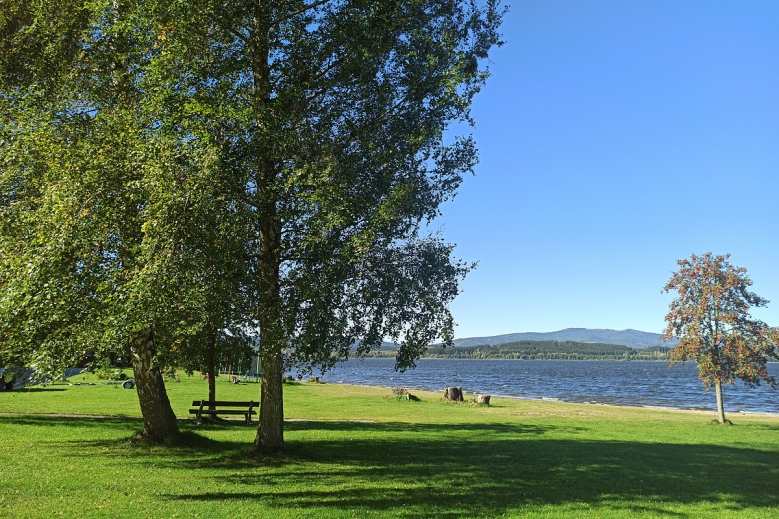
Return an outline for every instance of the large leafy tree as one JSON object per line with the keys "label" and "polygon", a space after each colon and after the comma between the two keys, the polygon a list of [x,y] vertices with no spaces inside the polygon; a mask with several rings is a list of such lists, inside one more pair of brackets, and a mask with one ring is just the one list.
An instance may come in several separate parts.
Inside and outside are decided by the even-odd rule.
{"label": "large leafy tree", "polygon": [[468,266],[451,260],[451,247],[435,236],[423,236],[420,229],[437,215],[440,204],[454,195],[464,173],[471,171],[476,159],[473,142],[468,138],[444,141],[444,132],[452,121],[467,121],[471,100],[488,76],[478,62],[498,40],[499,13],[495,2],[483,4],[449,1],[333,1],[246,2],[188,5],[172,19],[164,45],[180,46],[192,53],[159,69],[170,76],[161,83],[174,85],[209,111],[207,115],[219,132],[226,173],[242,178],[245,188],[241,201],[252,212],[255,271],[259,297],[256,312],[261,335],[262,395],[257,446],[275,449],[283,444],[282,365],[285,352],[296,363],[326,367],[349,355],[351,346],[360,339],[360,353],[378,346],[386,336],[401,342],[396,367],[409,367],[435,337],[451,340],[453,323],[446,304],[457,294],[457,282]]}
{"label": "large leafy tree", "polygon": [[694,361],[698,363],[699,375],[706,389],[714,385],[719,423],[726,423],[722,393],[722,383],[730,384],[739,378],[751,387],[763,381],[776,388],[777,381],[767,373],[766,363],[778,355],[779,331],[750,316],[749,308],[766,306],[768,301],[747,290],[752,281],[746,276],[746,269],[732,266],[728,261],[729,255],[705,254],[678,261],[679,269],[666,284],[664,291],[677,291],[678,296],[671,304],[665,319],[668,323],[664,333],[665,340],[680,340],[670,353],[672,361]]}
{"label": "large leafy tree", "polygon": [[[196,1],[155,0],[65,1],[54,7],[18,7],[24,4],[7,0],[13,14],[4,25],[19,42],[3,48],[0,60],[12,72],[0,90],[8,104],[13,137],[48,144],[30,148],[20,145],[4,152],[16,172],[4,182],[8,196],[24,195],[12,212],[25,223],[5,236],[15,267],[14,284],[28,287],[20,292],[48,297],[55,279],[63,296],[87,302],[75,306],[83,317],[52,321],[53,308],[39,310],[52,324],[35,332],[49,342],[64,330],[76,335],[85,329],[126,330],[141,343],[157,326],[174,338],[180,327],[167,310],[194,307],[183,283],[170,283],[168,279],[204,279],[189,273],[182,219],[207,212],[209,205],[189,206],[190,193],[202,192],[193,178],[219,179],[218,206],[243,233],[243,240],[226,242],[223,253],[246,262],[237,282],[249,305],[245,327],[259,327],[262,364],[262,400],[256,445],[276,449],[283,444],[282,369],[286,362],[325,368],[354,353],[365,353],[388,337],[400,343],[396,368],[411,367],[429,342],[438,338],[451,342],[454,324],[448,306],[469,266],[452,258],[452,246],[425,230],[477,161],[471,137],[445,138],[451,122],[470,122],[469,106],[489,74],[482,64],[492,46],[500,43],[497,31],[502,12],[495,1],[422,0]],[[101,200],[95,229],[75,228],[62,242],[69,254],[22,247],[23,235],[59,232],[68,222],[43,218],[40,207],[62,208],[59,197],[41,205],[32,185],[48,191],[65,176],[76,194],[66,214],[77,214],[80,200]],[[21,275],[29,257],[66,258],[60,271],[35,269],[37,283]],[[76,258],[90,247],[101,252],[91,262]],[[33,315],[29,311],[10,321],[15,331]],[[79,183],[84,172],[94,172],[95,183]],[[114,186],[106,196],[91,196],[105,184]],[[29,163],[44,171],[32,183]],[[113,247],[91,247],[99,240],[114,240]],[[84,326],[90,320],[113,326]],[[76,142],[82,149],[79,155],[70,152]],[[72,344],[73,336],[63,336],[62,344]]]}
{"label": "large leafy tree", "polygon": [[0,334],[3,356],[46,373],[73,363],[88,350],[121,350],[129,346],[144,420],[144,435],[160,440],[178,432],[160,372],[160,361],[183,358],[181,344],[199,344],[191,338],[234,323],[245,306],[241,282],[246,270],[241,212],[224,193],[233,188],[230,176],[216,175],[219,157],[205,144],[186,139],[186,121],[169,120],[162,124],[148,65],[158,54],[151,37],[159,26],[141,2],[86,2],[74,0],[55,2],[0,2],[0,209],[2,216],[0,227]]}

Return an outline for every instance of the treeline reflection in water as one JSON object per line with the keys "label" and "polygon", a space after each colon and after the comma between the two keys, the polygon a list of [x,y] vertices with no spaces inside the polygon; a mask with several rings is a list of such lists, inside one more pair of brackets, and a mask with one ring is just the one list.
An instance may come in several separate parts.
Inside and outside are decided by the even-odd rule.
{"label": "treeline reflection in water", "polygon": [[[620,405],[625,406],[658,406],[682,409],[715,410],[715,398],[713,390],[706,392],[698,377],[697,366],[693,363],[677,364],[670,368],[668,362],[576,361],[552,360],[534,360],[420,359],[417,368],[400,373],[394,371],[394,358],[370,358],[362,360],[353,359],[338,365],[322,376],[327,383],[398,387],[435,391],[439,391],[448,386],[461,386],[465,392],[531,399],[555,399],[567,402]],[[750,389],[740,382],[723,388],[726,412],[740,411],[770,413],[779,413],[779,392],[764,385]],[[769,364],[769,373],[779,380],[779,364]]]}

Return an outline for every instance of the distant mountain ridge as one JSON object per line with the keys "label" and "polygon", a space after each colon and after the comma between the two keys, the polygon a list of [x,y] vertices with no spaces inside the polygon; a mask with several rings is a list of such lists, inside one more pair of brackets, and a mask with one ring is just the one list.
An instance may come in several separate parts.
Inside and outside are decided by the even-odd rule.
{"label": "distant mountain ridge", "polygon": [[574,328],[569,328],[553,332],[535,332],[515,333],[495,336],[454,339],[454,345],[464,347],[482,345],[495,345],[520,341],[573,341],[578,342],[622,345],[637,348],[644,348],[652,346],[673,346],[673,343],[662,341],[660,334],[640,331],[631,329],[621,330]]}

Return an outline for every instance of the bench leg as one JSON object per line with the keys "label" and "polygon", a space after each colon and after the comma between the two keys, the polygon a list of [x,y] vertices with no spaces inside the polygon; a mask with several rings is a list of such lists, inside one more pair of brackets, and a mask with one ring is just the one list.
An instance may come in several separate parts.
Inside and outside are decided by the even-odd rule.
{"label": "bench leg", "polygon": [[196,416],[196,424],[198,425],[202,425],[201,413],[197,413]]}
{"label": "bench leg", "polygon": [[248,412],[245,416],[245,421],[246,425],[250,425],[251,423],[251,414],[249,413]]}

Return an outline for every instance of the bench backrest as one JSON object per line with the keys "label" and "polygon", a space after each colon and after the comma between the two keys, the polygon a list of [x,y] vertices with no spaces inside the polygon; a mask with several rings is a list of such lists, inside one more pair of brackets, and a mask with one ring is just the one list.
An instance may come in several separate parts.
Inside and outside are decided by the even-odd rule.
{"label": "bench backrest", "polygon": [[242,402],[232,401],[217,401],[200,400],[196,401],[193,401],[192,406],[199,406],[201,405],[206,406],[213,406],[236,407],[259,407],[259,402],[249,401]]}

